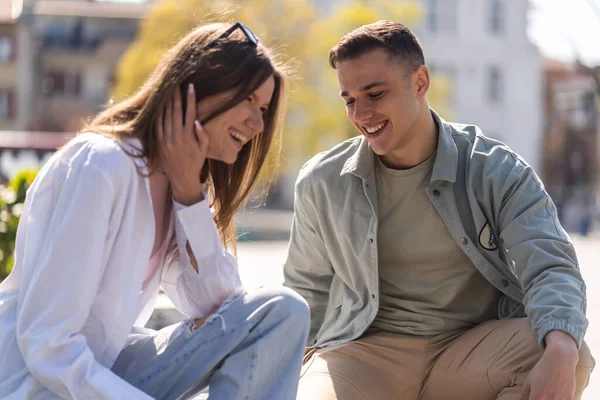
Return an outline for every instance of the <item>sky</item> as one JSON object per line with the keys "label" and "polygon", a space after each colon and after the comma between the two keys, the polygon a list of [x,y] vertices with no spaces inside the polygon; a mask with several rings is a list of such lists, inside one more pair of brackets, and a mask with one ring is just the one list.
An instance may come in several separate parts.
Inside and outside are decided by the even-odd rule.
{"label": "sky", "polygon": [[[544,56],[564,61],[573,61],[577,54],[584,63],[591,65],[600,65],[600,0],[530,0],[532,9],[530,14],[528,34],[531,39],[538,47]],[[597,13],[590,3],[594,3],[598,9]]]}

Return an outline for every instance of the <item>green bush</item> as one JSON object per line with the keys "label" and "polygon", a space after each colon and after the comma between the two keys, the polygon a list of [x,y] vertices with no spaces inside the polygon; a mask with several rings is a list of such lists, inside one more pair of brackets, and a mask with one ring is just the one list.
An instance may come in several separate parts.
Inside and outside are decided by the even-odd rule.
{"label": "green bush", "polygon": [[19,173],[9,182],[7,186],[0,186],[0,281],[7,277],[13,267],[16,232],[20,217],[22,213],[24,203],[27,190],[35,178],[38,171],[25,170]]}

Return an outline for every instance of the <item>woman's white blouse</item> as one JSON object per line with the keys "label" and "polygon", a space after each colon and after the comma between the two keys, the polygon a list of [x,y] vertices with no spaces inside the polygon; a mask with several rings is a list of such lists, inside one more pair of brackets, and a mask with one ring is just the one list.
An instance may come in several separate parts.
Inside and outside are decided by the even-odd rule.
{"label": "woman's white blouse", "polygon": [[[154,242],[155,225],[148,180],[137,171],[146,172],[142,159],[131,158],[124,150],[135,152],[140,146],[138,141],[132,140],[120,146],[114,139],[93,133],[85,133],[56,153],[42,169],[28,192],[17,235],[14,270],[0,286],[0,399],[147,399],[151,398],[112,373],[110,369],[134,325],[143,326],[151,315],[160,285],[181,313],[194,318],[205,316],[216,308],[231,294],[242,289],[235,259],[222,246],[207,200],[188,207],[175,204],[173,221],[180,256],[178,260],[160,268],[144,290],[142,285]],[[198,273],[192,268],[185,246],[188,240],[198,264]]]}

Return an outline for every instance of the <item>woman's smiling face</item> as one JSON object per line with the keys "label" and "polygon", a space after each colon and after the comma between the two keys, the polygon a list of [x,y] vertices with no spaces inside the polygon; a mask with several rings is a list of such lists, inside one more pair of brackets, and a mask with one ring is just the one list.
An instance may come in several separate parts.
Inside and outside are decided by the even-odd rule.
{"label": "woman's smiling face", "polygon": [[[271,76],[248,97],[248,98],[205,123],[203,127],[210,139],[207,157],[227,163],[232,164],[236,161],[238,154],[244,145],[257,135],[261,134],[264,129],[264,115],[271,101],[275,87],[275,78]],[[203,99],[197,103],[197,112],[198,120],[201,120],[207,116],[228,98],[233,92],[225,92]]]}

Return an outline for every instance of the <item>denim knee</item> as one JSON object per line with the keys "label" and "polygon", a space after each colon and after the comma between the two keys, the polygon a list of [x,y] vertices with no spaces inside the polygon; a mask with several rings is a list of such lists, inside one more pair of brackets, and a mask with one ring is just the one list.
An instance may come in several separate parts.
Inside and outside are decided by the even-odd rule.
{"label": "denim knee", "polygon": [[310,325],[310,314],[309,307],[305,299],[291,289],[283,286],[275,288],[262,288],[255,294],[260,297],[264,296],[266,301],[273,303],[273,307],[272,312],[276,313],[279,319],[286,321],[287,324],[292,324],[301,332],[308,332]]}

